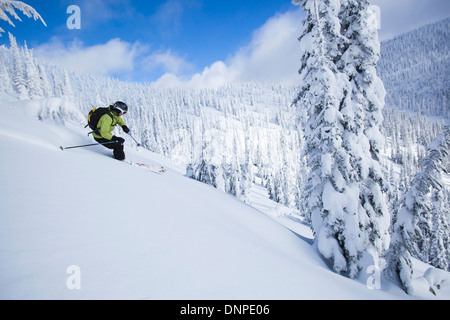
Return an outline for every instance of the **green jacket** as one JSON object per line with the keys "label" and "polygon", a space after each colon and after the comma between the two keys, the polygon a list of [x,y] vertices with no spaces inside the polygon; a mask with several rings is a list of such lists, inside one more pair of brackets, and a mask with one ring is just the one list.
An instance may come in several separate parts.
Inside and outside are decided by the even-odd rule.
{"label": "green jacket", "polygon": [[112,140],[113,137],[112,132],[114,129],[116,125],[118,125],[122,127],[126,125],[123,119],[115,113],[116,112],[111,111],[111,107],[109,107],[110,114],[114,117],[110,118],[112,117],[108,114],[106,114],[101,117],[97,125],[98,131],[100,135],[93,133],[93,137],[100,139],[102,138],[108,140]]}

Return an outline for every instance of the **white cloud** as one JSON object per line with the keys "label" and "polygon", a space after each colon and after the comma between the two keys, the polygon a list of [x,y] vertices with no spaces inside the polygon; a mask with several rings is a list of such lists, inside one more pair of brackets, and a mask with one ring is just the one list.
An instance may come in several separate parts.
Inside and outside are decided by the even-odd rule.
{"label": "white cloud", "polygon": [[298,38],[300,34],[302,19],[299,11],[277,15],[269,20],[260,28],[254,32],[252,39],[249,45],[241,49],[237,53],[231,60],[231,67],[240,73],[240,80],[247,81],[261,81],[278,82],[289,81],[297,75],[301,53]]}
{"label": "white cloud", "polygon": [[169,50],[164,51],[166,52],[156,52],[151,54],[143,60],[143,64],[145,69],[150,70],[161,68],[165,72],[177,74],[193,68],[185,59]]}
{"label": "white cloud", "polygon": [[187,85],[191,87],[217,87],[225,84],[230,82],[239,81],[239,71],[232,67],[227,66],[223,61],[217,61],[210,66],[205,68],[202,73],[194,75]]}
{"label": "white cloud", "polygon": [[181,86],[198,88],[199,87],[216,87],[230,82],[249,81],[255,81],[284,83],[289,82],[294,83],[297,79],[301,52],[298,40],[302,24],[302,14],[300,10],[292,12],[288,12],[284,14],[279,14],[267,21],[262,27],[255,31],[249,44],[236,52],[225,62],[219,60],[205,68],[202,72],[196,74],[187,80],[172,73],[164,76],[153,84],[157,87]]}
{"label": "white cloud", "polygon": [[223,61],[217,61],[210,66],[205,68],[201,73],[198,73],[188,79],[182,76],[179,76],[173,73],[167,73],[162,76],[156,81],[152,83],[152,87],[159,88],[182,87],[187,88],[213,88],[238,80],[238,75],[234,73],[233,69],[228,67]]}
{"label": "white cloud", "polygon": [[[187,62],[184,58],[169,50],[164,52],[158,51],[154,52],[150,52],[148,45],[143,45],[138,42],[130,43],[117,38],[111,40],[106,43],[92,46],[86,46],[81,42],[76,40],[68,44],[55,39],[34,49],[35,56],[52,64],[83,74],[107,76],[117,76],[123,79],[128,78],[136,80],[139,76],[143,77],[144,82],[151,74],[182,74],[192,70],[192,65]],[[165,84],[167,80],[160,82]],[[174,77],[164,77],[167,79]]]}
{"label": "white cloud", "polygon": [[143,49],[138,43],[132,44],[126,42],[119,39],[113,39],[104,44],[87,47],[78,41],[74,41],[70,44],[66,45],[54,38],[50,43],[47,43],[35,48],[34,52],[37,57],[51,63],[80,73],[98,75],[111,75],[116,73],[120,73],[132,71],[134,67],[136,58]]}

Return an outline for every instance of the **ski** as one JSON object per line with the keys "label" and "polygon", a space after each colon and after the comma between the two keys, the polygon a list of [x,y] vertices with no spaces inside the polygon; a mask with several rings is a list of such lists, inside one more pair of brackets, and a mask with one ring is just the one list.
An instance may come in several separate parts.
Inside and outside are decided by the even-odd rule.
{"label": "ski", "polygon": [[138,167],[146,169],[154,173],[162,175],[162,174],[166,173],[166,169],[162,166],[140,163],[128,160],[124,160],[124,162]]}

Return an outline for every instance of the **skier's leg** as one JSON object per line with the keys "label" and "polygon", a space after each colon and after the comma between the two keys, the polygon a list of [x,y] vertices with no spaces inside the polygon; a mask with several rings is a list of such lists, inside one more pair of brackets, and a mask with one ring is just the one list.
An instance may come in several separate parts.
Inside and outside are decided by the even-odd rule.
{"label": "skier's leg", "polygon": [[120,161],[125,160],[126,156],[125,158],[124,148],[123,144],[117,143],[118,144],[113,144],[114,148],[115,147],[113,152],[114,156],[115,159],[120,160]]}
{"label": "skier's leg", "polygon": [[[103,146],[111,150],[113,150],[113,154],[115,159],[120,160],[125,160],[125,157],[124,148],[123,144],[117,143],[111,143],[113,144],[108,144]],[[98,143],[102,143],[109,142],[108,140],[104,139],[94,138]]]}

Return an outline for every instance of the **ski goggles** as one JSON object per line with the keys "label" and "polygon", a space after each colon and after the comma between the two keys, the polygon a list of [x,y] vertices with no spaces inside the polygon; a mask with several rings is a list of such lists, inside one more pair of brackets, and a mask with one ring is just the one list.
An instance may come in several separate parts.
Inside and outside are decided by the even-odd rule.
{"label": "ski goggles", "polygon": [[127,114],[127,110],[123,110],[122,108],[118,107],[114,107],[114,109],[118,112],[119,116],[121,116]]}

